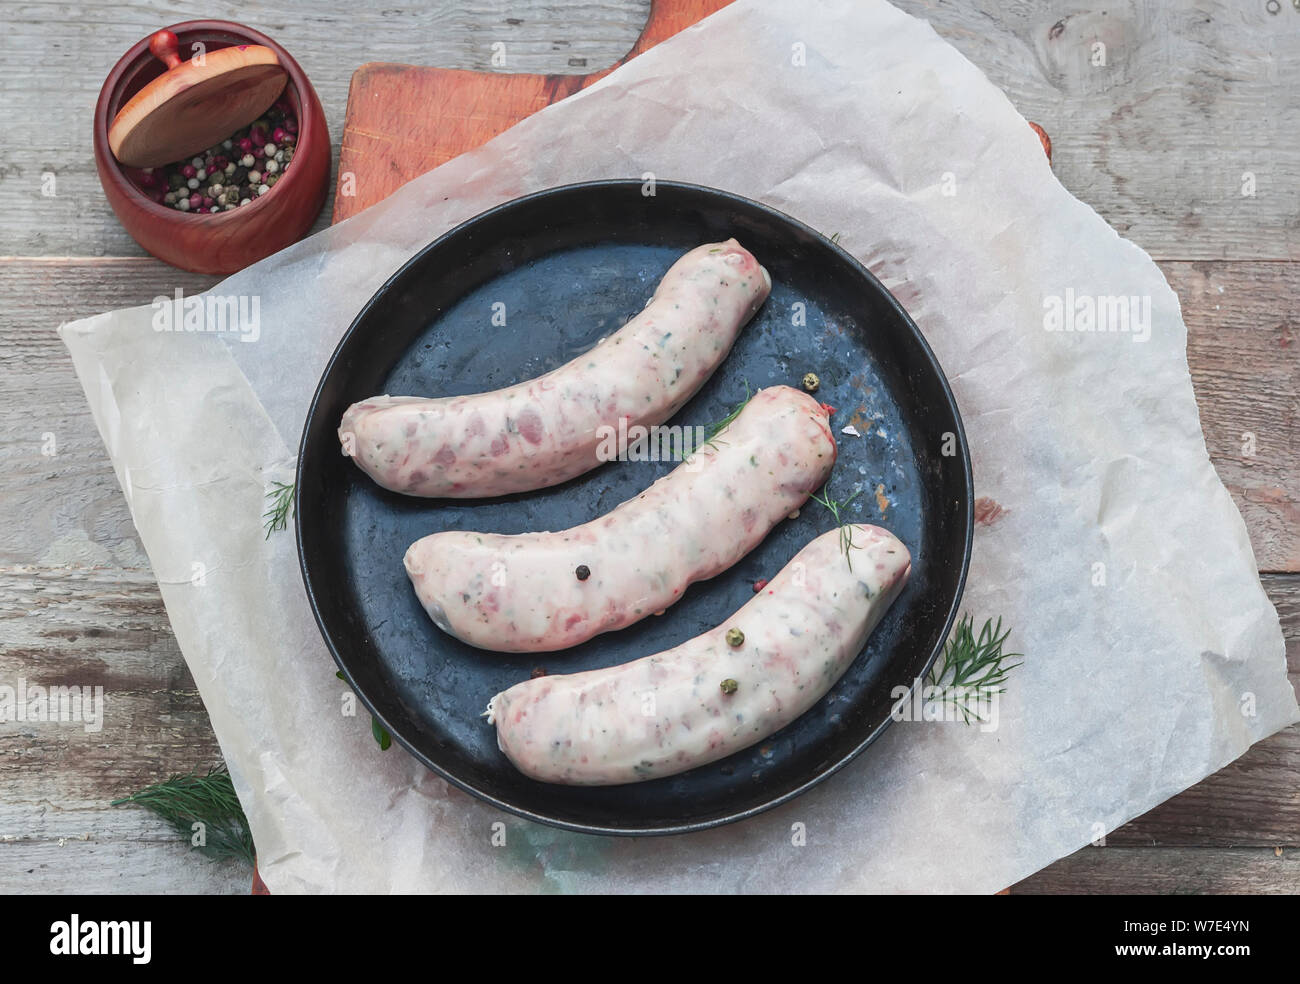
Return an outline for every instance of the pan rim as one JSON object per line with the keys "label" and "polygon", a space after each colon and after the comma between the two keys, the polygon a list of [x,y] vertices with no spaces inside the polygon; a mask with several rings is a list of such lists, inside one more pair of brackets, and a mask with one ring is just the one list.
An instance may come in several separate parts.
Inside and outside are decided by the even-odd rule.
{"label": "pan rim", "polygon": [[[639,188],[645,183],[636,177],[579,182],[551,187],[503,202],[462,221],[417,251],[378,287],[350,322],[325,365],[303,421],[295,471],[294,506],[295,547],[308,602],[320,634],[349,687],[389,735],[423,765],[459,789],[507,813],[555,828],[593,835],[629,837],[670,836],[709,829],[748,819],[795,799],[848,766],[885,732],[894,719],[888,715],[836,761],[819,768],[809,779],[754,806],[709,817],[663,826],[617,827],[553,817],[507,801],[448,771],[394,728],[357,684],[326,623],[307,560],[301,499],[308,442],[327,385],[346,346],[388,292],[429,254],[449,241],[465,236],[477,225],[540,200],[598,190]],[[907,685],[909,701],[918,682],[929,672],[950,636],[959,613],[969,569],[974,533],[974,500],[972,463],[960,410],[947,377],[926,338],[901,303],[866,266],[834,240],[798,219],[771,206],[723,189],[681,181],[655,180],[656,188],[701,195],[766,215],[770,220],[791,227],[828,248],[874,290],[916,341],[925,366],[936,379],[944,401],[943,408],[953,420],[963,485],[962,548],[955,588],[938,640],[925,660],[922,671]]]}

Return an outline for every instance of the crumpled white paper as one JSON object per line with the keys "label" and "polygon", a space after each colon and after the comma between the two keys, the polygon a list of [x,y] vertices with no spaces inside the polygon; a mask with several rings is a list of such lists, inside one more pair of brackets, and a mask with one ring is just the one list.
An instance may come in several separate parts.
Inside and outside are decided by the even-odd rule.
{"label": "crumpled white paper", "polygon": [[[1000,91],[925,24],[878,0],[741,0],[588,88],[405,187],[383,203],[225,281],[213,294],[260,299],[260,336],[155,331],[149,307],[100,315],[61,328],[155,571],[178,640],[200,689],[254,832],[262,876],[273,891],[998,891],[1224,767],[1253,743],[1300,718],[1286,675],[1280,624],[1260,585],[1243,522],[1207,459],[1189,377],[1178,301],[1151,260],[1056,183],[1034,134]],[[480,210],[525,193],[578,180],[646,175],[716,186],[763,201],[838,237],[894,291],[924,331],[953,384],[973,450],[976,490],[1007,510],[992,526],[978,528],[963,610],[1005,619],[1026,662],[1013,673],[993,732],[955,723],[897,723],[855,763],[805,796],[748,822],[670,839],[596,838],[554,830],[500,813],[437,779],[398,747],[380,752],[364,718],[340,715],[342,688],[307,607],[290,531],[264,539],[261,518],[270,481],[290,481],[307,403],[330,351],[363,302],[412,252]],[[1055,303],[1065,316],[1085,298],[1138,298],[1138,322],[1119,332],[1049,330]]]}

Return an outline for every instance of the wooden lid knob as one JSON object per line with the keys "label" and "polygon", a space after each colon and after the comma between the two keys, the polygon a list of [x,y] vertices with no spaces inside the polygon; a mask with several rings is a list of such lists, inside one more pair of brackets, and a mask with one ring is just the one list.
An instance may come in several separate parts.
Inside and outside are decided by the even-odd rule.
{"label": "wooden lid knob", "polygon": [[168,70],[178,67],[181,63],[179,51],[179,40],[174,32],[165,29],[157,32],[152,36],[149,45],[149,50],[155,57],[164,62]]}

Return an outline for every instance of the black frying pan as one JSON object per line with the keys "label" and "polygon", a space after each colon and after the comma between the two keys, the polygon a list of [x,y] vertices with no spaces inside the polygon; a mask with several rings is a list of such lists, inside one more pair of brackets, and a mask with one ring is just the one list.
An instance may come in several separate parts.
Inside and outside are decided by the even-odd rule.
{"label": "black frying pan", "polygon": [[[298,550],[309,599],[324,638],[351,686],[394,738],[436,773],[488,802],[530,819],[581,831],[611,834],[675,834],[742,819],[794,797],[844,766],[888,726],[894,686],[909,686],[927,671],[951,629],[967,572],[973,523],[969,456],[956,403],[930,348],[902,307],[864,267],[822,235],[770,207],[715,189],[660,181],[651,197],[636,180],[612,180],[554,188],[498,206],[462,224],[415,255],[369,301],[346,332],[324,373],[306,419],[297,474],[296,523]],[[734,235],[772,273],[773,292],[720,369],[671,423],[706,424],[722,419],[751,386],[795,385],[811,370],[822,380],[817,397],[838,409],[831,422],[841,451],[829,486],[834,499],[863,487],[843,518],[889,527],[911,549],[911,581],[844,677],[811,711],[760,745],[691,772],[633,785],[584,789],[542,784],[518,774],[496,747],[494,730],[479,717],[490,697],[542,667],[554,674],[618,664],[674,646],[720,623],[752,597],[753,581],[773,576],[806,542],[835,526],[828,510],[811,501],[730,571],[692,587],[667,613],[558,654],[492,654],[464,645],[435,628],[418,604],[401,561],[408,544],[436,530],[465,529],[505,533],[567,528],[593,519],[635,495],[672,466],[668,463],[613,462],[554,489],[484,500],[423,500],[383,491],[341,454],[336,429],[347,405],[374,394],[456,395],[494,389],[541,374],[573,358],[638,313],[673,260],[696,245]],[[851,421],[863,437],[839,433]]]}

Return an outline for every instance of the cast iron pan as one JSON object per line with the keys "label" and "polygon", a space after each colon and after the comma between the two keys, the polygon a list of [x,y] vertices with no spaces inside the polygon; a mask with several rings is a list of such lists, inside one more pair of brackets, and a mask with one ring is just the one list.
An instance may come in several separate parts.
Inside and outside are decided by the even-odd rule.
{"label": "cast iron pan", "polygon": [[[297,477],[296,539],[309,599],[326,642],[351,686],[392,736],[432,770],[488,802],[530,819],[581,831],[612,834],[675,834],[739,820],[794,797],[842,767],[881,734],[890,721],[891,690],[925,674],[950,631],[964,584],[973,532],[970,460],[956,404],[934,356],[909,316],[876,279],[847,253],[812,229],[769,207],[719,190],[664,181],[647,197],[639,180],[613,180],[555,188],[507,203],[467,221],[418,253],[377,292],[349,327],[325,371],[306,419]],[[694,425],[720,421],[753,388],[820,376],[818,398],[837,408],[831,424],[841,450],[829,487],[834,499],[862,487],[844,518],[885,525],[909,547],[913,558],[910,582],[840,683],[808,713],[758,746],[678,776],[616,787],[582,788],[542,784],[518,774],[496,747],[494,731],[480,716],[490,698],[540,667],[557,674],[618,664],[677,645],[723,621],[753,596],[753,581],[775,575],[805,543],[835,526],[827,509],[811,501],[730,571],[690,588],[667,613],[560,653],[509,655],[474,650],[439,631],[420,608],[403,569],[403,553],[419,537],[447,528],[506,533],[562,529],[591,520],[637,494],[672,466],[666,463],[612,462],[562,486],[489,500],[421,500],[383,491],[341,454],[336,429],[347,405],[375,394],[455,395],[494,389],[543,373],[575,357],[639,312],[671,262],[696,245],[736,236],[771,272],[774,290],[722,366],[671,423]],[[863,438],[839,433],[851,421]]]}

